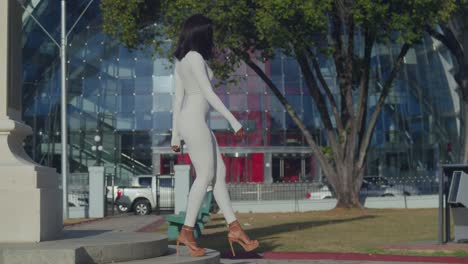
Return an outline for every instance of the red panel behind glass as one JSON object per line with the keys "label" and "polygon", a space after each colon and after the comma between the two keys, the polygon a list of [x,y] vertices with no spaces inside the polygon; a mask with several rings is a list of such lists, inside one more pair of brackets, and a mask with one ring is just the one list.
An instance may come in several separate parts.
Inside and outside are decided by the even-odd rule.
{"label": "red panel behind glass", "polygon": [[[267,130],[266,133],[266,146],[270,146],[271,144],[271,116],[269,111],[265,113],[265,122]],[[271,61],[269,60],[265,62],[265,70],[264,70],[267,77],[270,78],[271,76]],[[265,96],[264,105],[264,109],[262,110],[270,110],[271,108],[271,103],[269,99],[269,96]],[[269,92],[269,89],[267,85],[266,88]]]}
{"label": "red panel behind glass", "polygon": [[264,154],[262,153],[254,153],[251,155],[252,165],[252,182],[263,182],[264,180],[264,165],[263,167],[264,161]]}

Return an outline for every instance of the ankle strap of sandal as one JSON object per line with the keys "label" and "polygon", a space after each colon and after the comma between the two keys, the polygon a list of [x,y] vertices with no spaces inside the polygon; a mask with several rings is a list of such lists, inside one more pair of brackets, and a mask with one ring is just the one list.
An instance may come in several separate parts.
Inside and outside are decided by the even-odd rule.
{"label": "ankle strap of sandal", "polygon": [[193,231],[194,230],[193,227],[182,227],[182,229],[189,231]]}
{"label": "ankle strap of sandal", "polygon": [[233,221],[235,222],[230,222],[232,223],[228,224],[228,227],[234,227],[241,226],[239,222],[237,221]]}

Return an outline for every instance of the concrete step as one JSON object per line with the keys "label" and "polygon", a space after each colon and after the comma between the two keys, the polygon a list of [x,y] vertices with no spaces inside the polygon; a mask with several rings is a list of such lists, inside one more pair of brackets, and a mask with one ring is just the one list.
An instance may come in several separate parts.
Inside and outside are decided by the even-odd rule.
{"label": "concrete step", "polygon": [[133,261],[123,262],[117,264],[151,264],[155,263],[160,264],[174,264],[178,263],[191,264],[220,264],[220,253],[214,250],[210,249],[206,249],[206,254],[202,257],[191,257],[188,249],[184,246],[180,246],[180,252],[179,256],[176,256],[176,246],[170,245],[167,254],[163,256],[149,259]]}
{"label": "concrete step", "polygon": [[65,232],[62,239],[37,243],[26,243],[0,244],[0,264],[76,264],[93,263],[100,264],[154,258],[167,254],[168,248],[167,237],[151,233],[123,232],[111,232],[95,230],[89,231],[70,231],[70,230]]}

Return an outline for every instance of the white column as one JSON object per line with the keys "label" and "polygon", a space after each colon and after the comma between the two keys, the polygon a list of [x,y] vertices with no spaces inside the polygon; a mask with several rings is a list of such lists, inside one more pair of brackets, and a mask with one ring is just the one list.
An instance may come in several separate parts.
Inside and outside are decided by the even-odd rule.
{"label": "white column", "polygon": [[271,183],[273,182],[272,173],[272,153],[268,152],[264,153],[264,183]]}
{"label": "white column", "polygon": [[101,218],[105,216],[105,203],[106,195],[105,189],[106,191],[104,176],[104,167],[100,166],[92,166],[88,168],[89,172],[89,218]]}
{"label": "white column", "polygon": [[62,215],[62,197],[59,188],[59,176],[54,169],[41,166],[33,162],[23,150],[23,138],[32,133],[32,129],[21,121],[21,76],[22,66],[21,51],[22,47],[21,36],[21,8],[16,0],[1,0],[0,5],[0,172],[0,242],[36,242],[58,238],[61,234],[63,222]]}

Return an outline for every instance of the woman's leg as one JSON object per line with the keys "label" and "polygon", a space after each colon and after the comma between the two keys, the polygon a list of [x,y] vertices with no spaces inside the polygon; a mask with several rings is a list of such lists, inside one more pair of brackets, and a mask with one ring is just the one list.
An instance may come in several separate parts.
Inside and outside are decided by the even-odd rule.
{"label": "woman's leg", "polygon": [[212,134],[213,139],[214,143],[214,147],[216,158],[215,166],[216,168],[216,172],[215,183],[213,189],[213,194],[217,203],[221,210],[228,224],[235,221],[236,219],[231,203],[226,183],[226,168],[219,149],[215,136]]}
{"label": "woman's leg", "polygon": [[189,155],[197,175],[191,187],[188,199],[186,211],[186,217],[184,223],[184,225],[192,227],[195,225],[199,210],[206,194],[207,187],[214,177],[215,171],[214,173],[215,168],[213,146],[214,145],[210,136],[211,134],[209,130],[202,133],[198,133],[199,136],[185,140],[187,144]]}

